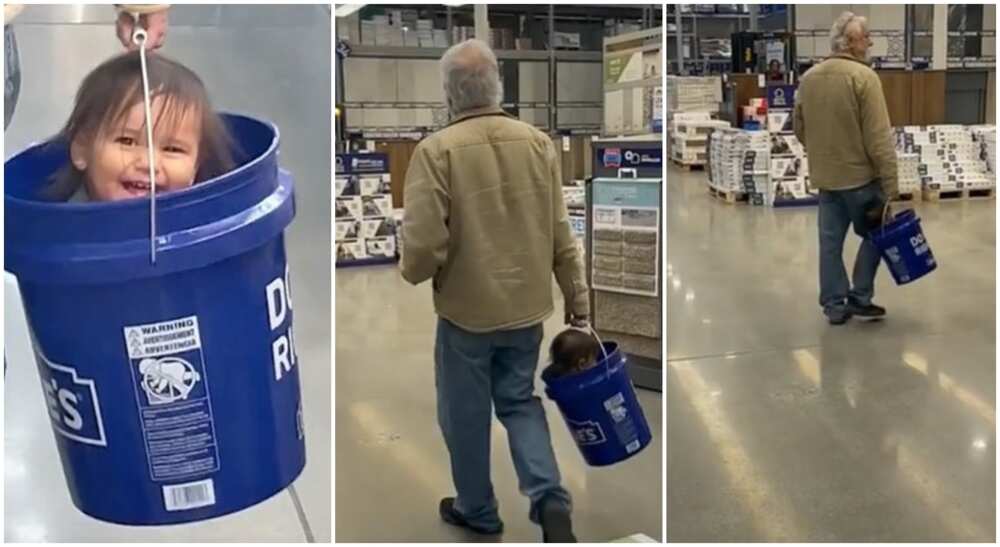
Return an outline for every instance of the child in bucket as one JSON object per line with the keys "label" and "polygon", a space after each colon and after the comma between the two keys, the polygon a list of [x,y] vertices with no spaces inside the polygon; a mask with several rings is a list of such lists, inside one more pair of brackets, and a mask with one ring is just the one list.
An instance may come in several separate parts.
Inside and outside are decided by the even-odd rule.
{"label": "child in bucket", "polygon": [[601,353],[601,347],[598,341],[589,333],[576,328],[568,328],[555,337],[550,346],[550,356],[552,363],[549,368],[554,377],[561,377],[579,373],[596,365]]}
{"label": "child in bucket", "polygon": [[[70,164],[57,175],[51,192],[53,199],[75,201],[114,201],[147,196],[150,189],[146,123],[139,52],[130,52],[113,58],[101,64],[86,77],[77,93],[74,109],[58,137],[70,147]],[[223,121],[213,109],[203,83],[193,71],[158,54],[146,56],[153,127],[156,193],[180,190],[233,169],[232,141]]]}

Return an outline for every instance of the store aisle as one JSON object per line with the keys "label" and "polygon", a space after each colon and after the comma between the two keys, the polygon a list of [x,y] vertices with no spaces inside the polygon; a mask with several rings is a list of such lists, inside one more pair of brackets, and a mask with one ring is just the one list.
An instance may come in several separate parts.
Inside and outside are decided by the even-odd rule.
{"label": "store aisle", "polygon": [[[330,404],[330,279],[331,257],[330,224],[330,14],[328,6],[177,6],[171,7],[169,36],[162,53],[186,64],[202,77],[218,110],[243,113],[273,121],[281,132],[280,165],[295,175],[297,218],[285,233],[295,310],[294,336],[301,373],[303,408],[307,439],[307,466],[294,484],[301,502],[301,515],[287,490],[245,511],[195,524],[155,527],[128,527],[104,523],[83,515],[71,505],[34,363],[10,362],[6,377],[5,488],[5,540],[14,542],[75,541],[218,541],[327,542],[331,541]],[[73,96],[82,78],[99,63],[122,50],[113,33],[113,8],[106,6],[28,6],[15,23],[24,78],[13,122],[4,136],[7,156],[56,132],[71,111]]]}
{"label": "store aisle", "polygon": [[[878,276],[876,302],[888,308],[887,321],[868,324],[853,320],[843,327],[829,327],[818,305],[816,207],[777,209],[726,204],[709,198],[704,173],[672,170],[668,173],[668,505],[669,541],[992,541],[995,535],[995,201],[919,205],[918,211],[940,267],[928,278],[897,288],[883,266]],[[852,260],[859,240],[850,233],[846,253]]]}
{"label": "store aisle", "polygon": [[[402,280],[395,266],[342,268],[336,271],[336,500],[337,541],[475,541],[484,539],[442,522],[438,516],[438,500],[453,493],[446,449],[436,422],[432,351],[436,321],[429,286],[412,287]],[[627,462],[604,469],[586,467],[554,405],[546,400],[546,411],[565,486],[574,497],[574,529],[580,541],[607,541],[640,532],[660,540],[662,516],[662,429],[661,394],[640,390],[639,396],[655,439],[642,453]],[[528,501],[519,494],[503,427],[494,419],[493,436],[493,480],[506,530],[500,542],[540,542],[540,529],[527,519]],[[563,329],[561,313],[545,322],[545,353],[552,337]],[[543,394],[542,381],[536,380],[536,394]]]}

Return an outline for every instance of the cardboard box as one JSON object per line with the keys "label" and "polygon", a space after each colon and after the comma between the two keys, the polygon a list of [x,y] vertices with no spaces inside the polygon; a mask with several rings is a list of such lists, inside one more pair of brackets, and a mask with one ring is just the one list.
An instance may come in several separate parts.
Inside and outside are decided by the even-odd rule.
{"label": "cardboard box", "polygon": [[378,257],[391,258],[396,255],[396,243],[394,237],[378,237],[365,240],[366,254],[370,257]]}
{"label": "cardboard box", "polygon": [[336,260],[339,262],[348,262],[368,258],[365,242],[361,240],[347,241],[336,243]]}
{"label": "cardboard box", "polygon": [[360,236],[361,230],[361,222],[356,220],[337,220],[335,224],[335,241],[339,241],[356,239]]}
{"label": "cardboard box", "polygon": [[379,217],[390,217],[392,213],[392,207],[391,196],[387,195],[377,195],[373,196],[361,196],[362,206],[362,214],[364,218]]}

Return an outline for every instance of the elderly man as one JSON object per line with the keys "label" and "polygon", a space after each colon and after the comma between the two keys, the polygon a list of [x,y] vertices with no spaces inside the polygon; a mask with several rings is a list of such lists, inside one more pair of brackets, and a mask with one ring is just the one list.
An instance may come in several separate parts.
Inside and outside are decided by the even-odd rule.
{"label": "elderly man", "polygon": [[[820,303],[831,324],[842,325],[850,318],[879,319],[885,315],[885,309],[872,303],[875,277],[880,260],[879,252],[866,236],[869,230],[879,225],[887,202],[897,194],[897,168],[893,137],[887,107],[879,77],[867,64],[868,50],[872,46],[865,18],[846,11],[836,21],[831,30],[832,56],[806,72],[800,82],[795,108],[795,133],[808,151],[812,186],[819,188]],[[848,279],[843,260],[843,249],[846,233],[850,225],[862,240],[854,265],[852,283]]]}
{"label": "elderly man", "polygon": [[551,139],[538,130],[505,114],[499,105],[502,91],[496,57],[485,43],[473,39],[450,48],[441,59],[443,82],[452,119],[450,125],[422,141],[411,159],[405,186],[405,215],[402,228],[402,276],[413,285],[431,279],[438,320],[435,353],[438,419],[449,452],[456,497],[442,499],[439,510],[444,521],[487,534],[503,532],[490,477],[491,403],[507,433],[521,492],[530,498],[530,519],[542,526],[544,540],[556,542],[572,541],[569,494],[562,486],[541,401],[533,394],[544,320],[553,313],[552,284],[553,272],[564,297],[566,323],[580,324],[587,319],[589,305],[583,267],[570,228],[562,194],[559,161]]}

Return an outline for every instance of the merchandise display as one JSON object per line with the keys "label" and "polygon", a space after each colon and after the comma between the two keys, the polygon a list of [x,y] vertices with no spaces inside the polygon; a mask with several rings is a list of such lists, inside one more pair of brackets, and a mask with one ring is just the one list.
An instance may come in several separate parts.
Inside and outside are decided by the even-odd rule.
{"label": "merchandise display", "polygon": [[720,192],[751,195],[750,200],[764,204],[764,195],[769,192],[770,182],[770,145],[768,133],[760,131],[748,131],[736,129],[722,129],[712,132],[710,139],[710,159],[709,186]]}
{"label": "merchandise display", "polygon": [[575,180],[573,186],[563,186],[563,195],[569,218],[572,233],[577,242],[578,249],[584,254],[586,250],[586,191],[583,185],[584,181],[580,180]]}
{"label": "merchandise display", "polygon": [[896,129],[897,152],[918,155],[918,173],[925,198],[946,197],[960,197],[971,191],[977,195],[990,192],[995,186],[995,174],[989,170],[988,160],[983,157],[983,144],[974,139],[975,131],[968,126],[954,125],[939,125],[935,126],[907,126]]}
{"label": "merchandise display", "polygon": [[391,187],[391,177],[389,173],[388,157],[383,154],[339,154],[336,159],[335,190],[335,232],[336,262],[338,266],[353,264],[367,264],[394,261],[398,255],[398,246],[396,240],[397,224],[392,206]]}

